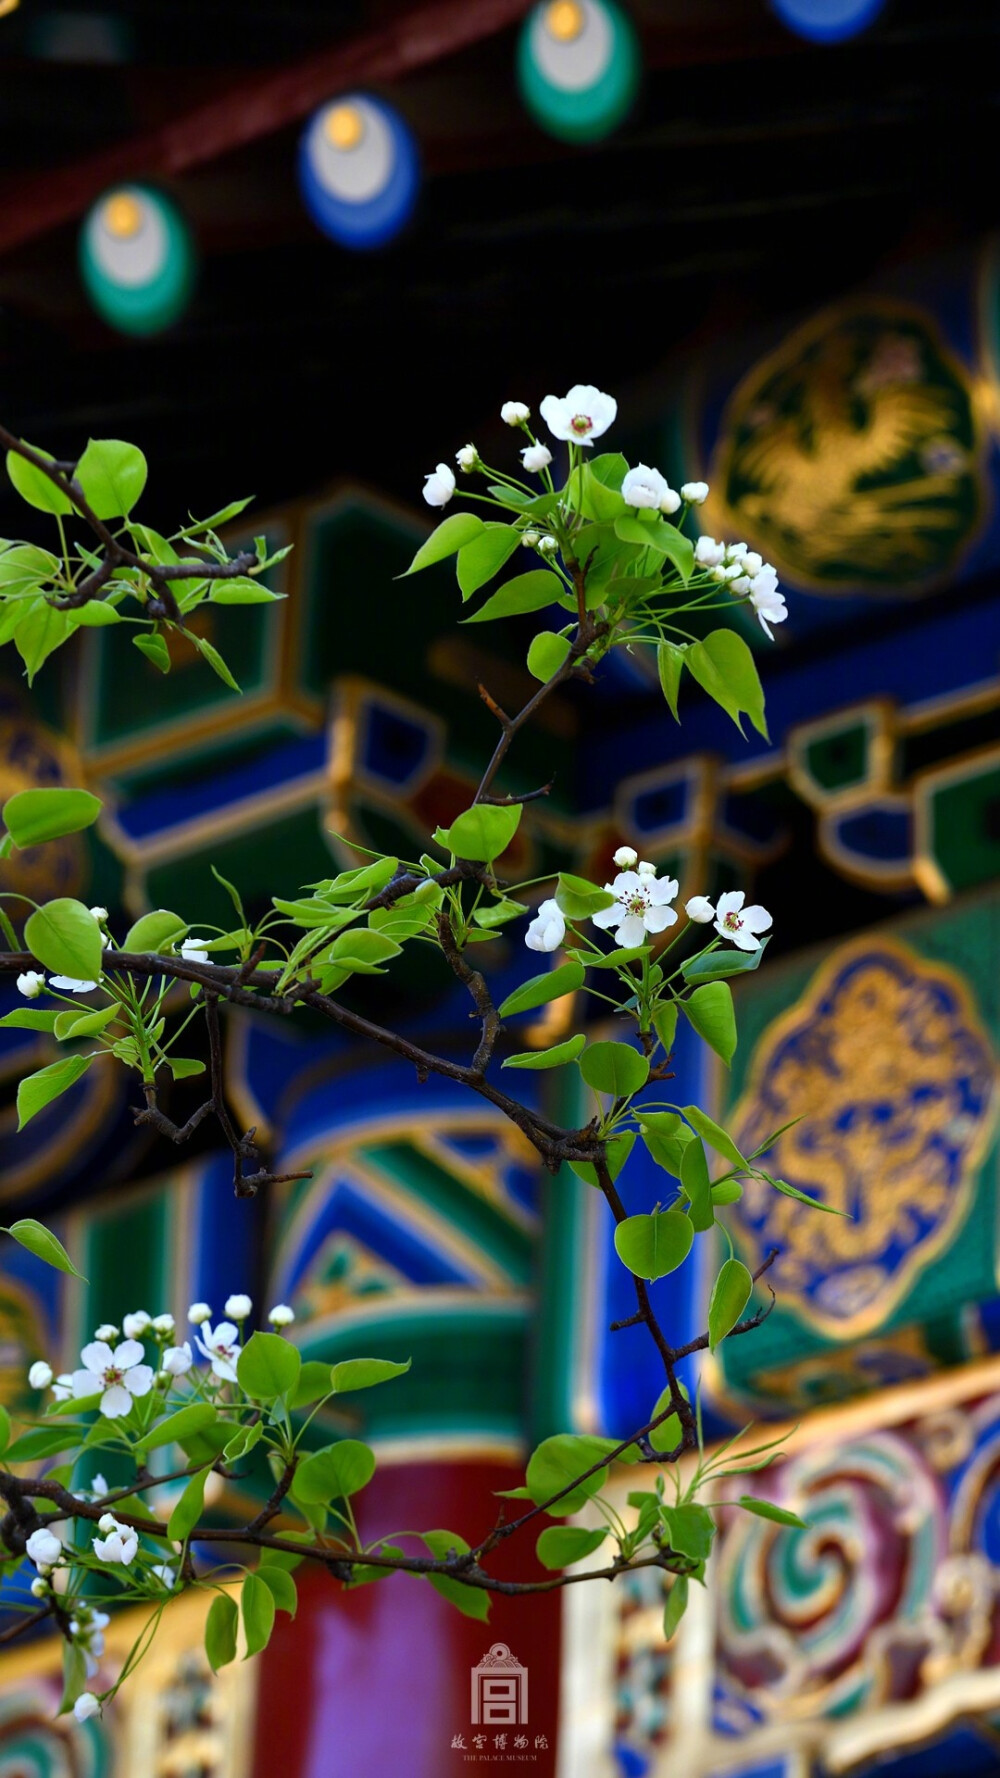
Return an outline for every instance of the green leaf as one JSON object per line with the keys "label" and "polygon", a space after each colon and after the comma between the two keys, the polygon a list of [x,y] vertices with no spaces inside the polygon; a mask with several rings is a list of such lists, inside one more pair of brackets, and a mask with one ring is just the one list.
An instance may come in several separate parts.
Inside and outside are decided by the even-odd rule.
{"label": "green leaf", "polygon": [[459,550],[457,564],[457,580],[465,600],[494,576],[518,547],[521,535],[515,527],[507,524],[487,523],[482,530]]}
{"label": "green leaf", "polygon": [[544,1050],[525,1052],[519,1055],[506,1058],[502,1064],[502,1068],[519,1068],[532,1070],[553,1068],[575,1060],[587,1044],[585,1034],[579,1033],[564,1042]]}
{"label": "green leaf", "polygon": [[218,1410],[211,1404],[195,1402],[181,1408],[145,1432],[134,1448],[137,1456],[174,1442],[178,1442],[191,1437],[217,1421]]}
{"label": "green leaf", "polygon": [[406,1373],[411,1369],[412,1360],[396,1362],[375,1358],[358,1358],[339,1362],[333,1366],[330,1375],[333,1389],[339,1393],[369,1388]]}
{"label": "green leaf", "polygon": [[772,1187],[784,1195],[823,1213],[832,1214],[851,1219],[851,1213],[821,1201],[780,1179],[761,1169],[760,1174]]}
{"label": "green leaf", "polygon": [[[526,1485],[535,1503],[539,1505],[548,1500],[617,1447],[615,1440],[588,1435],[558,1434],[543,1440],[530,1456],[526,1471]],[[603,1466],[592,1475],[581,1481],[546,1509],[552,1517],[566,1517],[580,1510],[586,1501],[601,1490],[607,1478],[607,1467]]]}
{"label": "green leaf", "polygon": [[[473,1588],[445,1575],[433,1575],[427,1577],[437,1591],[465,1615],[482,1620],[488,1617],[491,1596],[485,1590]],[[469,1545],[460,1535],[443,1529],[429,1531],[422,1534],[423,1540],[433,1557],[438,1560],[445,1560],[452,1550],[462,1554],[468,1553]]]}
{"label": "green leaf", "polygon": [[20,850],[85,829],[95,822],[103,806],[101,799],[82,789],[41,788],[17,792],[6,801],[2,810],[2,821],[15,846]]}
{"label": "green leaf", "polygon": [[542,683],[546,683],[564,664],[571,651],[571,643],[569,637],[554,632],[544,631],[535,636],[528,649],[527,664],[529,672]]}
{"label": "green leaf", "polygon": [[710,1555],[715,1532],[715,1524],[708,1507],[692,1502],[688,1502],[676,1506],[662,1508],[662,1514],[671,1548],[678,1554],[686,1556],[695,1561],[704,1561]]}
{"label": "green leaf", "polygon": [[252,1425],[242,1426],[227,1442],[224,1447],[224,1452],[227,1462],[236,1461],[248,1455],[263,1438],[264,1426],[261,1420]]}
{"label": "green leaf", "polygon": [[600,1041],[590,1045],[580,1058],[579,1065],[583,1078],[594,1090],[608,1094],[616,1098],[628,1097],[641,1089],[648,1079],[650,1062],[628,1044],[610,1041]]}
{"label": "green leaf", "polygon": [[615,1228],[614,1242],[617,1253],[627,1268],[636,1275],[650,1281],[666,1275],[681,1265],[691,1249],[694,1233],[691,1218],[682,1212],[669,1210],[629,1217]]}
{"label": "green leaf", "polygon": [[99,1033],[118,1016],[120,1009],[117,1002],[113,1002],[96,1010],[71,1008],[60,1011],[55,1017],[54,1034],[59,1041],[77,1040]]}
{"label": "green leaf", "polygon": [[63,1690],[57,1715],[62,1715],[68,1712],[87,1685],[86,1659],[83,1648],[79,1643],[66,1642],[63,1646],[62,1660],[64,1681]]}
{"label": "green leaf", "polygon": [[499,927],[528,912],[527,905],[510,898],[504,897],[489,906],[477,908],[472,916],[477,925],[490,930]]}
{"label": "green leaf", "polygon": [[275,1597],[265,1580],[257,1573],[250,1573],[244,1579],[241,1597],[241,1608],[246,1646],[246,1659],[261,1652],[269,1642],[275,1621],[276,1607]]}
{"label": "green leaf", "polygon": [[737,1030],[731,990],[724,980],[715,980],[696,988],[691,995],[680,1003],[691,1025],[729,1067],[737,1044]]}
{"label": "green leaf", "polygon": [[[609,523],[628,511],[620,490],[628,466],[626,460],[620,454],[610,453],[583,465],[582,475],[575,470],[570,479],[566,493],[570,504],[578,507],[584,517],[599,523]],[[616,473],[620,464],[621,474]]]}
{"label": "green leaf", "polygon": [[688,644],[681,645],[668,641],[663,641],[657,645],[657,666],[660,685],[666,701],[675,721],[680,721],[678,704],[679,690]]}
{"label": "green leaf", "polygon": [[675,1578],[664,1607],[663,1620],[663,1634],[668,1643],[675,1633],[684,1615],[688,1604],[689,1582],[686,1574]]}
{"label": "green leaf", "polygon": [[30,1119],[79,1080],[91,1065],[91,1058],[78,1055],[70,1055],[22,1079],[17,1090],[18,1131],[22,1129]]}
{"label": "green leaf", "polygon": [[205,1063],[195,1058],[187,1058],[168,1055],[167,1064],[174,1079],[179,1080],[195,1077],[205,1072]]}
{"label": "green leaf", "polygon": [[653,1025],[660,1042],[668,1057],[672,1050],[675,1038],[678,1013],[678,1000],[671,1000],[660,1005],[653,1014]]}
{"label": "green leaf", "polygon": [[77,626],[99,628],[121,623],[123,619],[116,606],[100,598],[94,598],[70,614],[72,622]]}
{"label": "green leaf", "polygon": [[[8,450],[6,458],[6,466],[9,477],[15,489],[27,503],[38,510],[50,513],[68,514],[75,510],[68,497],[57,488],[44,472],[13,450]],[[50,462],[55,461],[48,452],[38,451],[38,455]]]}
{"label": "green leaf", "polygon": [[708,1324],[711,1352],[715,1349],[739,1321],[751,1297],[753,1285],[752,1277],[745,1264],[731,1257],[724,1264],[714,1284],[709,1305]]}
{"label": "green leaf", "polygon": [[678,1114],[662,1112],[648,1112],[642,1109],[640,1131],[647,1149],[656,1163],[673,1176],[679,1179],[682,1159],[687,1146],[694,1139],[691,1131]]}
{"label": "green leaf", "polygon": [[518,828],[522,812],[522,804],[500,806],[478,804],[460,814],[447,829],[438,828],[433,835],[436,843],[462,858],[474,861],[489,862],[498,857],[506,850]]}
{"label": "green leaf", "polygon": [[550,1526],[541,1531],[536,1544],[536,1555],[541,1565],[550,1570],[560,1570],[594,1552],[605,1540],[608,1534],[607,1528],[587,1529],[582,1527]]}
{"label": "green leaf", "polygon": [[793,1527],[805,1530],[809,1529],[809,1522],[788,1509],[780,1507],[769,1501],[748,1495],[743,1495],[737,1500],[737,1505],[754,1515],[781,1525]]}
{"label": "green leaf", "polygon": [[691,958],[681,964],[681,971],[688,983],[695,983],[726,978],[753,971],[759,967],[770,938],[770,934],[761,940],[754,952],[711,952],[703,956]]}
{"label": "green leaf", "polygon": [[7,1409],[0,1404],[0,1456],[6,1451],[10,1441],[11,1433],[11,1420]]}
{"label": "green leaf", "polygon": [[59,568],[58,559],[49,552],[31,544],[20,543],[0,551],[0,593],[9,597],[20,596],[52,581]]}
{"label": "green leaf", "polygon": [[[598,953],[582,952],[578,953],[580,960],[586,968],[596,969],[603,968],[621,970],[624,965],[649,955],[650,945],[641,946],[616,948],[608,953]],[[634,977],[623,974],[623,980],[634,984]]]}
{"label": "green leaf", "polygon": [[190,1478],[172,1510],[167,1526],[167,1536],[172,1541],[184,1542],[196,1525],[203,1511],[205,1484],[211,1468],[206,1466]]}
{"label": "green leaf", "polygon": [[15,645],[25,664],[29,684],[33,682],[35,674],[51,653],[63,643],[74,630],[71,614],[53,607],[44,600],[30,602],[16,626],[14,637]]}
{"label": "green leaf", "polygon": [[31,1429],[24,1433],[9,1446],[5,1454],[5,1463],[17,1463],[37,1460],[78,1447],[87,1430],[84,1424],[64,1423],[56,1427],[40,1427]]}
{"label": "green leaf", "polygon": [[694,548],[689,539],[685,536],[672,524],[665,522],[654,528],[654,535],[650,546],[669,559],[677,569],[682,581],[686,584],[690,579],[694,569]]}
{"label": "green leaf", "polygon": [[697,1106],[690,1105],[683,1108],[684,1116],[701,1137],[718,1153],[722,1155],[733,1167],[746,1169],[748,1162],[727,1132]]}
{"label": "green leaf", "polygon": [[238,693],[242,690],[227,664],[217,649],[205,637],[200,637],[189,631],[188,633],[202,656],[221,680],[232,690]]}
{"label": "green leaf", "polygon": [[743,1187],[738,1181],[730,1179],[724,1179],[712,1184],[711,1192],[713,1206],[722,1207],[740,1201],[743,1195]]}
{"label": "green leaf", "polygon": [[132,644],[149,659],[161,673],[166,674],[170,671],[171,659],[166,640],[158,633],[136,635],[132,639]]}
{"label": "green leaf", "polygon": [[296,1614],[298,1602],[296,1583],[288,1571],[268,1561],[262,1561],[256,1571],[257,1577],[265,1584],[272,1595],[276,1609],[283,1610],[294,1619]]}
{"label": "green leaf", "polygon": [[769,738],[764,712],[764,696],[753,655],[744,640],[733,630],[721,629],[712,632],[701,641],[691,644],[686,655],[688,669],[699,684],[730,716],[742,732],[741,713],[746,712],[755,728],[765,739]]}
{"label": "green leaf", "polygon": [[272,591],[257,580],[238,576],[231,579],[213,582],[209,598],[211,602],[223,605],[249,605],[281,601],[286,595]]}
{"label": "green leaf", "polygon": [[[675,1411],[660,1423],[649,1435],[649,1441],[653,1449],[660,1453],[667,1453],[675,1450],[681,1441],[683,1428],[679,1414]],[[669,1385],[662,1390],[649,1417],[652,1421],[669,1406],[671,1396]],[[685,1400],[689,1400],[689,1392],[682,1382],[678,1387]]]}
{"label": "green leaf", "polygon": [[327,1446],[307,1457],[298,1468],[292,1486],[293,1497],[307,1504],[324,1504],[332,1499],[351,1496],[365,1487],[375,1473],[376,1459],[370,1447],[358,1440],[346,1439],[336,1444]]}
{"label": "green leaf", "polygon": [[174,913],[164,909],[158,909],[139,918],[126,933],[123,949],[135,953],[145,952],[161,953],[187,929],[187,923]]}
{"label": "green leaf", "polygon": [[550,569],[535,569],[514,577],[502,585],[477,612],[463,621],[467,623],[478,623],[542,609],[561,600],[566,594],[565,583]]}
{"label": "green leaf", "polygon": [[75,477],[95,515],[102,520],[128,516],[140,497],[147,481],[147,463],[143,454],[136,446],[117,440],[95,440],[91,439],[76,466]]}
{"label": "green leaf", "polygon": [[100,926],[83,903],[69,898],[58,898],[37,909],[27,920],[24,931],[25,943],[37,960],[49,971],[79,980],[98,980],[101,974],[103,942]]}
{"label": "green leaf", "polygon": [[560,872],[557,879],[555,898],[560,909],[568,919],[588,918],[598,911],[613,905],[615,898],[613,894],[587,880],[565,872]]}
{"label": "green leaf", "polygon": [[409,567],[400,578],[405,577],[454,555],[485,529],[483,521],[472,513],[457,512],[444,520],[418,549]]}
{"label": "green leaf", "polygon": [[205,1630],[205,1650],[211,1670],[216,1673],[235,1659],[237,1647],[238,1608],[234,1600],[227,1594],[220,1593],[214,1598],[208,1613]]}
{"label": "green leaf", "polygon": [[385,933],[371,928],[354,928],[339,935],[322,958],[359,973],[381,973],[379,965],[401,954],[401,945]]}
{"label": "green leaf", "polygon": [[697,1137],[686,1145],[681,1157],[680,1181],[690,1203],[690,1217],[695,1232],[704,1232],[713,1226],[714,1212],[711,1196],[711,1185],[703,1143]]}
{"label": "green leaf", "polygon": [[0,1028],[18,1028],[53,1033],[58,1015],[57,1011],[18,1007],[0,1019]]}
{"label": "green leaf", "polygon": [[293,1391],[298,1381],[301,1367],[301,1358],[297,1348],[286,1339],[274,1333],[254,1332],[240,1353],[236,1368],[239,1385],[251,1399],[263,1402],[272,1401]]}
{"label": "green leaf", "polygon": [[330,1394],[332,1390],[331,1367],[318,1360],[311,1360],[303,1363],[297,1384],[289,1399],[288,1405],[293,1411],[306,1406]]}
{"label": "green leaf", "polygon": [[[624,1131],[607,1140],[605,1157],[610,1177],[614,1181],[622,1169],[630,1154],[635,1142],[635,1131]],[[568,1163],[575,1174],[591,1186],[599,1187],[600,1183],[596,1167],[590,1163],[572,1161]]]}
{"label": "green leaf", "polygon": [[504,1000],[498,1010],[502,1018],[535,1008],[552,1000],[576,991],[582,986],[585,974],[584,968],[578,962],[568,962],[554,969],[531,978],[516,989]]}

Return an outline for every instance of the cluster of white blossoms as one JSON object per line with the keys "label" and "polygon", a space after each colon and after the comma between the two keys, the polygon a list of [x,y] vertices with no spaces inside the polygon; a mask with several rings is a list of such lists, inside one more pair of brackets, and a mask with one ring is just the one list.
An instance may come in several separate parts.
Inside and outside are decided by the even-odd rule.
{"label": "cluster of white blossoms", "polygon": [[697,565],[736,596],[746,598],[753,608],[768,638],[774,640],[770,625],[785,621],[788,614],[784,597],[778,589],[777,569],[744,543],[726,544],[704,534],[695,545],[695,560]]}
{"label": "cluster of white blossoms", "polygon": [[[605,891],[614,897],[614,903],[591,916],[592,923],[600,929],[613,932],[617,946],[631,948],[642,945],[648,935],[658,935],[677,922],[678,914],[672,904],[679,892],[679,881],[668,876],[658,878],[655,864],[640,860],[632,847],[620,847],[613,856],[619,870],[613,881],[605,884]],[[688,918],[697,923],[713,922],[719,936],[747,952],[758,949],[761,935],[771,926],[771,915],[760,905],[745,906],[744,891],[729,891],[720,896],[716,905],[703,895],[690,898],[684,906]],[[542,901],[524,936],[528,949],[552,953],[564,943],[567,922],[554,897]]]}

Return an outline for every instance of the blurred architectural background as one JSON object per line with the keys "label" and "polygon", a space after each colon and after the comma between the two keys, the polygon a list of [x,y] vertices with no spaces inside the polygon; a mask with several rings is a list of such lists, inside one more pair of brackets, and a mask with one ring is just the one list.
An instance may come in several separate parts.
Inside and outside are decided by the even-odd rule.
{"label": "blurred architectural background", "polygon": [[[779,1247],[773,1316],[702,1373],[712,1437],[754,1418],[790,1426],[787,1461],[762,1484],[810,1518],[808,1534],[753,1520],[727,1527],[709,1591],[666,1647],[655,1590],[572,1588],[564,1606],[497,1601],[488,1634],[406,1580],[343,1597],[318,1582],[261,1660],[213,1685],[183,1611],[134,1705],[103,1725],[51,1722],[58,1652],[46,1643],[0,1658],[0,1759],[13,1771],[135,1778],[353,1778],[502,1768],[502,1749],[472,1746],[468,1669],[502,1639],[532,1673],[528,1758],[540,1778],[807,1778],[1000,1772],[1000,1295],[996,1110],[1000,1004],[1000,261],[995,139],[1000,91],[1000,18],[972,1],[888,0],[838,42],[814,42],[761,0],[636,0],[629,8],[642,76],[625,117],[599,140],[552,136],[526,105],[524,29],[570,44],[601,26],[569,0],[531,16],[523,0],[108,1],[104,6],[25,0],[0,21],[0,415],[25,437],[69,457],[90,434],[134,439],[151,460],[144,516],[163,530],[252,491],[269,537],[296,545],[278,572],[290,599],[258,619],[213,607],[214,631],[244,690],[236,699],[190,653],[165,680],[103,629],[61,652],[26,693],[15,656],[0,665],[0,786],[83,781],[108,800],[101,827],[26,860],[32,892],[82,892],[123,922],[149,906],[197,906],[227,918],[210,860],[255,904],[352,860],[351,840],[404,847],[464,806],[492,738],[475,682],[516,703],[527,678],[518,624],[465,632],[444,570],[420,608],[395,580],[427,528],[421,476],[471,437],[490,461],[513,455],[498,406],[590,379],[618,396],[622,449],[712,486],[706,529],[747,539],[779,566],[791,619],[761,658],[772,738],[746,740],[689,685],[678,729],[639,657],[555,701],[515,762],[518,783],[556,758],[554,795],[525,814],[518,875],[564,863],[597,877],[625,841],[696,889],[750,888],[776,916],[766,964],[738,990],[741,1051],[724,1081],[690,1041],[676,1068],[750,1136],[806,1112],[777,1148],[777,1172],[851,1213],[845,1222],[746,1196],[730,1215],[744,1253]],[[26,1360],[57,1351],[66,1363],[97,1318],[221,1299],[253,1277],[255,1300],[293,1302],[306,1356],[413,1355],[413,1373],[366,1403],[363,1427],[385,1462],[368,1508],[379,1527],[408,1515],[477,1533],[493,1488],[513,1485],[526,1442],[563,1428],[628,1432],[659,1391],[639,1335],[604,1333],[619,1308],[603,1208],[572,1175],[542,1182],[510,1130],[475,1107],[321,1031],[290,1035],[232,1016],[226,1065],[240,1111],[309,1182],[250,1206],[232,1202],[228,1164],[207,1145],[176,1153],[133,1127],[127,1084],[97,1070],[16,1136],[12,1094],[29,1033],[0,1033],[2,1197],[48,1218],[84,1257],[87,1291],[6,1252],[0,1277],[0,1394],[20,1407]],[[324,154],[355,127],[325,116],[360,92],[402,119],[416,150],[416,202],[399,234],[362,253],[321,231]],[[379,1009],[461,1047],[466,1014],[435,973],[410,968]],[[153,332],[130,332],[142,276],[114,257],[149,227],[166,255]],[[655,1288],[679,1341],[704,1326],[704,1282],[691,1268]],[[841,0],[801,0],[814,27],[851,14]],[[298,143],[317,113],[325,126],[311,180]],[[25,509],[2,487],[0,530],[23,532]],[[521,965],[518,933],[495,942],[494,970]],[[633,1208],[657,1195],[636,1170]]]}

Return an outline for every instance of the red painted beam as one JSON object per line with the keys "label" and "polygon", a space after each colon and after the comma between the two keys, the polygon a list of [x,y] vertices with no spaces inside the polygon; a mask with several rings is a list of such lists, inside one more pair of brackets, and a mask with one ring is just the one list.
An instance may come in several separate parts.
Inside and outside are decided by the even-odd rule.
{"label": "red painted beam", "polygon": [[111,184],[144,177],[178,175],[305,117],[327,98],[354,87],[387,84],[491,36],[523,18],[533,0],[430,0],[387,26],[355,38],[272,73],[252,76],[154,131],[128,139],[81,162],[22,181],[0,195],[0,253],[79,217]]}

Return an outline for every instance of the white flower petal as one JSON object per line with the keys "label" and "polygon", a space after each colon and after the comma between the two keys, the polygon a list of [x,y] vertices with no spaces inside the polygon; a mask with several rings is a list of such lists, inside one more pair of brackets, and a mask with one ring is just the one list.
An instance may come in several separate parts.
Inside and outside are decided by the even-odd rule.
{"label": "white flower petal", "polygon": [[81,1350],[81,1360],[83,1365],[95,1378],[99,1378],[114,1364],[114,1355],[109,1345],[102,1341],[93,1341]]}
{"label": "white flower petal", "polygon": [[646,932],[645,923],[643,917],[637,914],[627,914],[623,919],[616,934],[616,943],[625,948],[629,948],[641,945],[645,941]]}
{"label": "white flower petal", "polygon": [[644,922],[647,932],[658,933],[677,922],[677,912],[670,906],[652,906],[647,911],[644,917]]}
{"label": "white flower petal", "polygon": [[610,930],[617,926],[625,916],[625,909],[619,901],[610,906],[599,910],[591,916],[592,923],[602,930]]}
{"label": "white flower petal", "polygon": [[106,1418],[114,1418],[123,1417],[131,1410],[132,1398],[127,1389],[119,1382],[106,1389],[101,1398],[100,1411]]}
{"label": "white flower petal", "polygon": [[126,1339],[116,1347],[113,1356],[113,1361],[115,1368],[124,1370],[140,1363],[145,1358],[144,1349],[141,1343],[134,1339]]}
{"label": "white flower petal", "polygon": [[154,1380],[154,1373],[151,1367],[145,1364],[138,1364],[130,1367],[123,1377],[124,1386],[133,1397],[140,1397],[149,1392]]}

